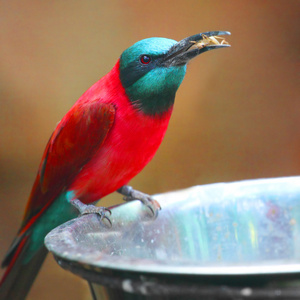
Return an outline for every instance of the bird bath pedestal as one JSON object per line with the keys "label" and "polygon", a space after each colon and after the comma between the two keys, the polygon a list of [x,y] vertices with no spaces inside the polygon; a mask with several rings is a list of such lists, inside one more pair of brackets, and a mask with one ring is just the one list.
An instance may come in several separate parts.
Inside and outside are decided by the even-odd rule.
{"label": "bird bath pedestal", "polygon": [[94,299],[256,299],[300,299],[300,177],[286,177],[282,178],[251,180],[229,183],[220,183],[193,187],[179,191],[154,196],[160,203],[162,208],[156,220],[150,219],[148,210],[138,200],[112,208],[111,228],[94,215],[86,215],[72,220],[51,231],[46,237],[45,242],[46,246],[52,253],[60,266],[80,276],[89,282]]}

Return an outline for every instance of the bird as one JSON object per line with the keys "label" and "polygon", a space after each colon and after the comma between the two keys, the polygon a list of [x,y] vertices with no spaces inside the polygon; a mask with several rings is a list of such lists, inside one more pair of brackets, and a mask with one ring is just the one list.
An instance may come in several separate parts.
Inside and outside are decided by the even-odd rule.
{"label": "bird", "polygon": [[91,204],[116,190],[128,200],[138,199],[148,206],[155,217],[161,207],[152,197],[128,186],[129,181],[147,165],[156,153],[165,135],[172,112],[176,93],[184,78],[188,62],[200,54],[210,50],[228,47],[227,43],[207,42],[211,36],[214,41],[221,35],[229,35],[229,31],[211,31],[190,36],[178,42],[174,40],[160,37],[147,38],[137,42],[123,52],[110,72],[95,83],[79,98],[57,125],[47,144],[26,206],[22,223],[18,232],[2,262],[2,267],[6,269],[0,284],[0,299],[25,299],[47,254],[44,242],[45,235],[59,225],[81,214],[96,213],[103,219],[108,219],[109,210],[103,207],[96,207]]}

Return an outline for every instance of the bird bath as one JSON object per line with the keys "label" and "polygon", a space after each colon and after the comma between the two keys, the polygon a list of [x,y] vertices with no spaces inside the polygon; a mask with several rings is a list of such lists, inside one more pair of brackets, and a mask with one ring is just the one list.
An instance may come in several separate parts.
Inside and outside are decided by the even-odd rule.
{"label": "bird bath", "polygon": [[230,183],[219,183],[193,187],[183,190],[154,196],[160,203],[162,208],[157,219],[153,221],[149,216],[148,209],[137,201],[123,204],[112,208],[111,228],[104,223],[95,215],[86,215],[72,220],[51,231],[45,238],[46,247],[51,251],[60,266],[80,276],[89,282],[94,299],[300,299],[300,177],[282,177],[282,178],[250,180]]}

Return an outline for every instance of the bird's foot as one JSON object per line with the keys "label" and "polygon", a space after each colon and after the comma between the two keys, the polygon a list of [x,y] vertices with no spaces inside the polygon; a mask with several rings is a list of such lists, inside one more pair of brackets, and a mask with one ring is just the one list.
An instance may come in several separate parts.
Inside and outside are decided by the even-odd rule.
{"label": "bird's foot", "polygon": [[72,205],[77,208],[80,213],[80,217],[81,215],[90,214],[98,214],[96,215],[100,216],[100,220],[107,220],[109,223],[111,227],[112,225],[112,224],[109,218],[106,214],[107,213],[109,213],[109,217],[111,215],[111,211],[108,209],[104,207],[100,207],[93,205],[87,205],[83,203],[78,199],[75,199],[71,201],[71,203]]}
{"label": "bird's foot", "polygon": [[152,213],[155,219],[158,215],[159,210],[161,210],[161,207],[159,203],[153,198],[149,195],[133,189],[131,186],[125,185],[116,191],[125,196],[123,199],[125,201],[140,200],[145,206],[149,208]]}

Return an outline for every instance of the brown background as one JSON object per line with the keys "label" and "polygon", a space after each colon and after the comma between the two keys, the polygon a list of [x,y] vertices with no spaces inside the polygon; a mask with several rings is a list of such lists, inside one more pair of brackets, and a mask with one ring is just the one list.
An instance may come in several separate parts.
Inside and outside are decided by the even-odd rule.
{"label": "brown background", "polygon": [[[140,39],[155,36],[162,36],[178,40],[196,33],[211,30],[229,30],[233,34],[229,38],[232,48],[207,53],[197,58],[189,65],[186,77],[177,94],[175,109],[165,140],[153,161],[131,182],[135,187],[149,193],[156,193],[206,183],[264,177],[295,175],[300,171],[300,108],[298,72],[299,68],[299,1],[274,0],[266,1],[257,0],[247,1],[234,0],[226,1],[116,1],[39,1],[35,0],[21,1],[1,1],[0,8],[0,206],[0,257],[4,255],[20,223],[26,200],[31,188],[44,147],[55,125],[77,99],[87,88],[110,70],[122,51]],[[86,284],[75,276],[59,268],[50,254],[30,294],[29,299],[90,299]],[[120,196],[114,195],[101,203],[107,205],[120,201]]]}

